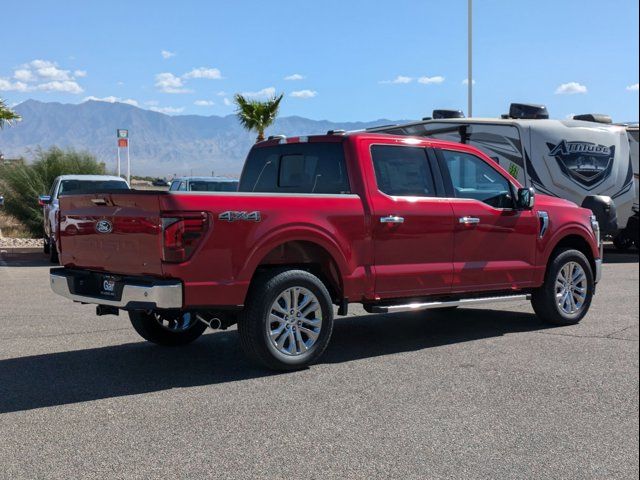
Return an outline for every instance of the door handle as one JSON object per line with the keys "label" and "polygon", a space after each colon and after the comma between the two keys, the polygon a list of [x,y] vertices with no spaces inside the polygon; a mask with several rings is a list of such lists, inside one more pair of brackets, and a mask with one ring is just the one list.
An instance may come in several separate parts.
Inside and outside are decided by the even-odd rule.
{"label": "door handle", "polygon": [[459,223],[462,224],[467,225],[478,224],[480,223],[480,219],[476,217],[463,216],[465,217],[459,217]]}
{"label": "door handle", "polygon": [[401,224],[404,223],[404,218],[399,216],[389,216],[385,217],[381,217],[380,220],[381,224],[382,223]]}

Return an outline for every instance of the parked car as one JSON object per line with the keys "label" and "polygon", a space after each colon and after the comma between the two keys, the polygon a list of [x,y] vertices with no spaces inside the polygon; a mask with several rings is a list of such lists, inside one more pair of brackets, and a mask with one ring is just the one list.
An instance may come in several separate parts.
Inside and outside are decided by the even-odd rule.
{"label": "parked car", "polygon": [[156,178],[152,183],[153,186],[166,187],[170,186],[170,182],[163,178]]}
{"label": "parked car", "polygon": [[550,119],[546,108],[540,105],[512,104],[509,113],[499,119],[485,118],[447,118],[431,119],[400,125],[391,125],[373,128],[368,131],[411,136],[428,137],[465,143],[478,148],[502,166],[524,186],[534,187],[537,192],[567,199],[592,210],[598,219],[603,234],[613,238],[619,235],[626,236],[633,224],[637,225],[637,217],[633,219],[638,201],[637,191],[634,186],[634,171],[637,175],[637,162],[634,170],[633,159],[630,155],[630,139],[624,126],[611,125],[609,116],[593,114],[578,115],[573,119],[558,120]]}
{"label": "parked car", "polygon": [[331,338],[335,304],[339,315],[346,315],[350,302],[362,303],[368,312],[379,313],[431,309],[530,299],[537,314],[546,321],[562,325],[578,323],[588,312],[601,272],[601,247],[598,224],[592,212],[564,199],[535,194],[477,148],[452,142],[363,132],[349,134],[333,133],[325,135],[267,140],[252,147],[245,164],[237,193],[133,192],[61,196],[60,257],[63,267],[50,270],[52,291],[77,302],[97,304],[97,315],[127,311],[134,328],[144,339],[162,345],[182,345],[197,339],[207,327],[224,328],[237,322],[241,345],[248,356],[270,368],[285,370],[301,368],[319,359]]}
{"label": "parked car", "polygon": [[215,177],[181,177],[173,179],[170,187],[170,191],[198,191],[221,192],[230,192],[237,191],[239,180],[230,178],[213,176]]}
{"label": "parked car", "polygon": [[108,190],[129,190],[130,188],[128,183],[120,177],[103,175],[63,175],[56,178],[53,183],[49,194],[40,196],[39,203],[43,208],[44,224],[44,253],[49,255],[52,263],[58,263],[57,237],[57,230],[59,210],[59,196],[63,194],[91,193]]}
{"label": "parked car", "polygon": [[4,198],[1,194],[0,196],[0,207],[3,207],[4,205]]}

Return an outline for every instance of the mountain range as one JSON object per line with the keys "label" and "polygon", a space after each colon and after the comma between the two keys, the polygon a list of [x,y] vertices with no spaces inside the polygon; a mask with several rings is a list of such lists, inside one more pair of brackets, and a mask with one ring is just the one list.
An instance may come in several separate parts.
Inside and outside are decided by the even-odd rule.
{"label": "mountain range", "polygon": [[[116,128],[129,129],[132,175],[164,176],[196,174],[200,175],[219,174],[237,175],[251,146],[255,140],[255,133],[245,131],[240,125],[235,115],[219,116],[180,115],[172,116],[126,104],[88,101],[78,104],[66,104],[28,100],[15,106],[14,110],[22,116],[22,121],[0,131],[0,150],[6,158],[24,157],[28,160],[33,158],[36,148],[55,146],[88,151],[107,164],[108,170],[114,171],[116,166]],[[332,129],[356,130],[384,124],[400,123],[382,119],[368,122],[335,122],[324,120],[314,120],[296,116],[278,117],[266,134],[281,134],[293,136],[323,133]]]}

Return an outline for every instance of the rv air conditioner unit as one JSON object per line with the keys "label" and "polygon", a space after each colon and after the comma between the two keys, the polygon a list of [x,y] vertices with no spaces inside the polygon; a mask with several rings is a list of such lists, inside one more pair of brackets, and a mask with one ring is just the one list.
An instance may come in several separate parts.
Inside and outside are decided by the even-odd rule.
{"label": "rv air conditioner unit", "polygon": [[579,120],[607,124],[611,124],[612,120],[609,115],[601,114],[582,114],[578,115],[574,115],[573,118],[575,120]]}
{"label": "rv air conditioner unit", "polygon": [[508,116],[503,115],[502,118],[525,119],[549,119],[549,115],[546,106],[533,104],[511,103]]}

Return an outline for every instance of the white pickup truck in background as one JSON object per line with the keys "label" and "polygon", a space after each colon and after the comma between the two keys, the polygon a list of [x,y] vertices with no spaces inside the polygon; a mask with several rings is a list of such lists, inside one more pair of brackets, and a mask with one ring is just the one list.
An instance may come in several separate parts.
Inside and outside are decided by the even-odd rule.
{"label": "white pickup truck in background", "polygon": [[86,193],[97,192],[107,190],[129,190],[130,186],[122,177],[103,175],[63,175],[56,178],[52,185],[49,195],[43,195],[39,197],[39,203],[43,207],[44,219],[44,252],[49,255],[52,263],[58,263],[58,254],[56,244],[56,233],[55,229],[57,224],[56,217],[59,210],[59,204],[58,199],[61,194],[66,193]]}

